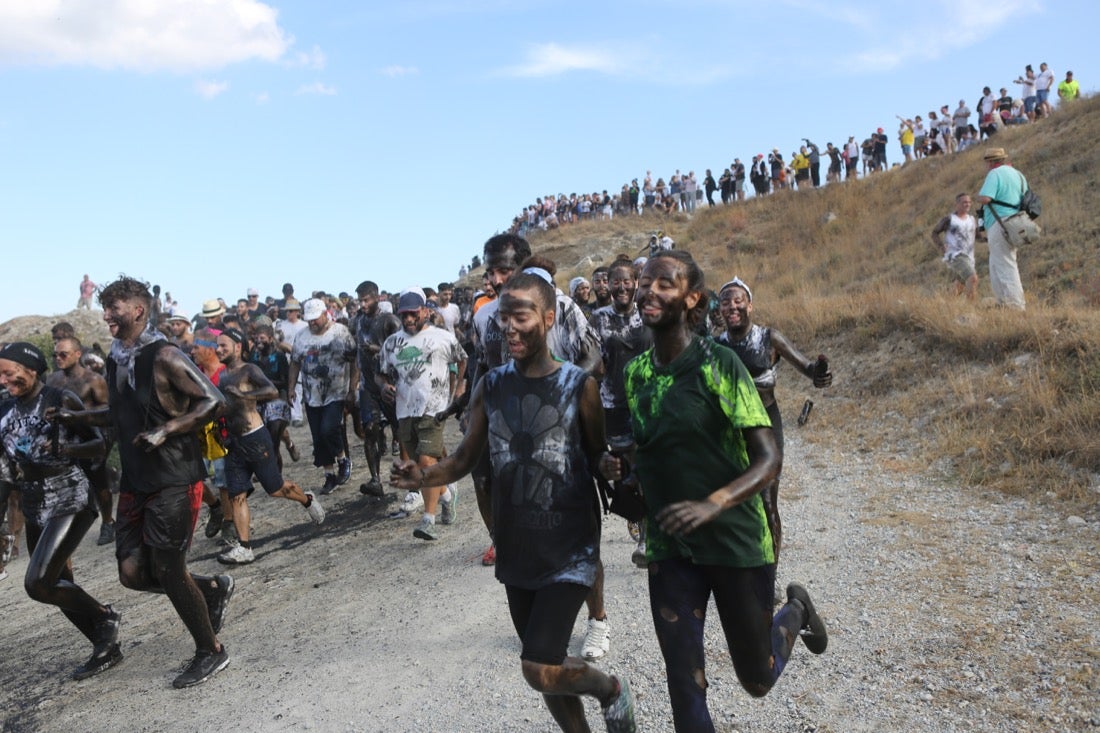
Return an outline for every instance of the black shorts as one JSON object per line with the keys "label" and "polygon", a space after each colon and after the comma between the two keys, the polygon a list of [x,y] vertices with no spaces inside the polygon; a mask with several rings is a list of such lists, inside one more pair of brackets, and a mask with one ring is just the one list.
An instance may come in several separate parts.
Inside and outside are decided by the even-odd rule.
{"label": "black shorts", "polygon": [[604,408],[605,418],[605,434],[609,442],[617,442],[617,439],[625,441],[628,438],[633,441],[633,434],[629,408],[623,407]]}
{"label": "black shorts", "polygon": [[251,478],[254,473],[267,494],[273,494],[282,488],[284,481],[279,469],[273,443],[269,432],[264,426],[242,436],[230,436],[227,442],[228,453],[225,458],[225,475],[228,494],[232,497],[247,493],[252,490]]}
{"label": "black shorts", "polygon": [[563,663],[567,655],[569,641],[577,615],[584,603],[590,589],[582,585],[571,583],[557,583],[535,590],[527,590],[506,584],[506,590],[511,618],[522,643],[521,659],[541,664],[558,666]]}
{"label": "black shorts", "polygon": [[147,546],[158,549],[186,551],[190,546],[202,502],[203,484],[201,480],[189,485],[169,487],[153,493],[120,492],[115,528],[116,538],[116,556],[120,561]]}

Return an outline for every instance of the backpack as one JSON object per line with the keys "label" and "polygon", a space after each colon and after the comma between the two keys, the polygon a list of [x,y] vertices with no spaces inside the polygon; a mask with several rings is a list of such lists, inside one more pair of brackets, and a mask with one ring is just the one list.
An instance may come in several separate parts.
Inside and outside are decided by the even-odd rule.
{"label": "backpack", "polygon": [[1042,205],[1041,198],[1028,187],[1024,191],[1021,197],[1019,204],[1015,205],[998,200],[993,200],[991,203],[997,204],[1009,208],[1013,208],[1020,212],[1026,213],[1029,218],[1033,220],[1038,218],[1041,214]]}

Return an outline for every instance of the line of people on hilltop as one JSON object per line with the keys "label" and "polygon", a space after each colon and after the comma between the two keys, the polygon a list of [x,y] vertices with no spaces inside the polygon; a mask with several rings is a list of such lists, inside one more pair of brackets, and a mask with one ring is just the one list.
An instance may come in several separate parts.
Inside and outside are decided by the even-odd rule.
{"label": "line of people on hilltop", "polygon": [[[508,232],[522,236],[586,220],[610,219],[615,215],[682,212],[692,214],[705,198],[707,206],[715,206],[714,194],[718,193],[723,204],[744,200],[746,180],[758,197],[786,189],[815,188],[822,186],[822,163],[827,161],[824,183],[838,182],[887,170],[890,135],[881,126],[857,143],[855,135],[836,147],[830,141],[823,150],[808,139],[786,159],[777,147],[767,154],[756,154],[747,166],[737,157],[716,179],[709,168],[700,182],[692,170],[683,176],[678,169],[667,181],[647,170],[641,185],[636,177],[616,195],[602,193],[547,196],[526,207],[513,220]],[[896,136],[903,164],[923,157],[961,152],[1006,126],[1026,124],[1050,115],[1054,109],[1050,96],[1053,88],[1063,104],[1080,98],[1080,87],[1070,70],[1056,87],[1054,73],[1044,61],[1036,74],[1030,65],[1012,82],[1021,86],[1021,95],[1014,99],[1003,86],[997,96],[986,86],[972,112],[963,99],[953,112],[947,104],[927,116],[900,117]]]}
{"label": "line of people on hilltop", "polygon": [[[611,648],[611,631],[600,552],[602,516],[609,510],[635,523],[634,564],[649,568],[652,617],[666,665],[673,717],[679,730],[712,730],[705,692],[702,618],[695,612],[715,596],[737,676],[750,695],[764,696],[778,680],[798,638],[817,655],[826,649],[827,632],[805,588],[792,582],[777,613],[773,592],[781,542],[777,483],[782,461],[781,422],[772,392],[777,365],[785,359],[822,388],[832,383],[828,366],[800,354],[779,332],[753,323],[752,291],[736,276],[713,294],[690,254],[658,245],[648,258],[620,258],[563,292],[556,285],[557,266],[516,235],[504,234],[485,242],[485,291],[471,294],[446,283],[389,294],[367,279],[348,297],[319,294],[299,302],[287,283],[282,300],[265,309],[251,289],[242,311],[210,298],[194,322],[183,313],[155,314],[148,285],[125,275],[98,292],[113,341],[98,388],[87,389],[79,379],[47,387],[46,355],[29,343],[0,349],[0,383],[9,393],[0,404],[0,489],[20,492],[31,556],[26,585],[32,599],[60,607],[92,644],[92,655],[72,673],[83,680],[121,663],[120,609],[81,592],[68,562],[98,514],[92,467],[104,459],[104,427],[114,435],[121,465],[113,530],[120,580],[129,589],[164,592],[193,639],[196,653],[172,684],[178,688],[200,684],[227,667],[229,654],[219,637],[236,584],[231,574],[193,575],[186,559],[204,502],[208,507],[207,537],[235,528],[235,543],[217,558],[229,566],[252,563],[248,499],[254,478],[268,494],[300,504],[313,524],[326,520],[318,497],[337,491],[353,474],[346,418],[362,442],[369,476],[359,492],[380,499],[387,495],[381,463],[392,450],[385,427],[395,430],[399,446],[388,484],[405,492],[391,518],[415,520],[414,539],[437,542],[458,518],[458,477],[472,472],[476,504],[491,543],[481,562],[495,567],[520,642],[521,671],[565,731],[585,727],[581,695],[596,697],[610,731],[635,731],[632,694],[627,680],[594,666]],[[302,406],[322,484],[315,492],[283,478],[280,454],[294,405]],[[577,657],[568,654],[571,630],[583,605],[589,622]],[[72,360],[80,345],[66,336],[53,346],[59,370]],[[462,416],[463,438],[448,447],[442,426],[455,414]],[[710,339],[706,325],[717,298],[724,340]]]}

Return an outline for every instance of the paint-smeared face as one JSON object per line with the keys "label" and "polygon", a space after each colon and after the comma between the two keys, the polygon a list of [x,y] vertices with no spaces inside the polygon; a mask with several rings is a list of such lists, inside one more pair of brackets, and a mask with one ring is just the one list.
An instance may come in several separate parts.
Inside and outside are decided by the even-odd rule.
{"label": "paint-smeared face", "polygon": [[73,367],[79,360],[81,353],[76,347],[76,344],[70,339],[61,339],[55,343],[53,358],[56,366],[59,370],[64,370]]}
{"label": "paint-smeared face", "polygon": [[690,291],[686,274],[681,263],[670,257],[658,257],[647,260],[639,279],[635,300],[639,307],[643,323],[652,328],[670,327],[685,321],[687,313],[698,302],[699,294]]}
{"label": "paint-smeared face", "polygon": [[634,300],[637,289],[637,281],[632,267],[621,266],[613,268],[609,274],[609,292],[612,299],[612,304],[617,312],[624,313],[629,311]]}
{"label": "paint-smeared face", "polygon": [[125,341],[135,339],[144,327],[145,306],[136,299],[120,299],[104,305],[104,319],[112,336]]}
{"label": "paint-smeared face", "polygon": [[39,378],[35,371],[17,362],[6,359],[0,359],[0,384],[14,397],[19,398],[33,390]]}
{"label": "paint-smeared face", "polygon": [[499,305],[498,318],[509,355],[517,361],[522,361],[538,354],[545,348],[548,331],[553,324],[554,316],[553,310],[544,310],[540,305],[538,292],[533,289],[515,289],[504,292]]}
{"label": "paint-smeared face", "polygon": [[751,324],[752,303],[746,291],[738,286],[731,286],[722,290],[719,297],[719,312],[728,330],[736,332],[748,328]]}
{"label": "paint-smeared face", "polygon": [[235,355],[239,354],[240,345],[232,339],[224,334],[220,334],[217,338],[217,346],[215,350],[215,354],[221,363],[229,363]]}
{"label": "paint-smeared face", "polygon": [[425,306],[415,311],[406,311],[399,314],[404,331],[410,335],[418,333],[421,329],[429,316],[429,311]]}
{"label": "paint-smeared face", "polygon": [[605,302],[610,298],[609,273],[604,272],[600,272],[593,275],[592,280],[592,289],[597,298],[600,302]]}

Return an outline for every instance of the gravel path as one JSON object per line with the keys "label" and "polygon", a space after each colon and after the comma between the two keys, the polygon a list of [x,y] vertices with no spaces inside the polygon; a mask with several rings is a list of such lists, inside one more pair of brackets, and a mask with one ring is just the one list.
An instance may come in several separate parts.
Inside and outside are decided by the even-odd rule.
{"label": "gravel path", "polygon": [[[468,480],[463,480],[458,523],[432,544],[412,539],[413,520],[385,520],[387,502],[362,497],[356,489],[366,470],[357,465],[352,482],[327,498],[328,521],[315,529],[298,506],[257,495],[251,501],[258,561],[234,571],[237,587],[222,637],[233,658],[229,669],[198,689],[172,690],[170,680],[191,654],[190,639],[163,597],[129,592],[117,584],[110,549],[94,546],[95,526],[75,557],[77,579],[95,596],[123,610],[124,662],[114,670],[78,684],[67,675],[88,653],[84,641],[57,611],[29,601],[20,584],[26,557],[14,561],[0,591],[0,731],[210,731],[554,731],[540,698],[523,684],[503,590],[478,560],[486,544]],[[830,441],[825,397],[805,429],[793,427],[797,399],[780,392],[790,423],[781,497],[786,541],[778,583],[799,580],[808,586],[831,632],[829,650],[817,658],[800,646],[775,690],[759,701],[741,690],[731,669],[713,607],[708,628],[710,703],[719,731],[745,733],[797,731],[1100,731],[1098,600],[1100,596],[1100,529],[1095,521],[1063,516],[1055,504],[954,487],[917,456],[859,451]],[[629,563],[632,546],[622,521],[609,518],[603,535],[613,650],[600,666],[630,678],[637,697],[639,731],[671,731],[663,669],[649,617],[644,574]],[[190,559],[194,572],[215,572],[215,545],[198,534]],[[320,474],[304,463],[290,465],[289,477],[314,486]],[[603,729],[595,703],[588,704],[593,729]],[[572,648],[579,649],[584,622],[578,621]],[[308,432],[296,429],[297,442],[308,447]]]}

